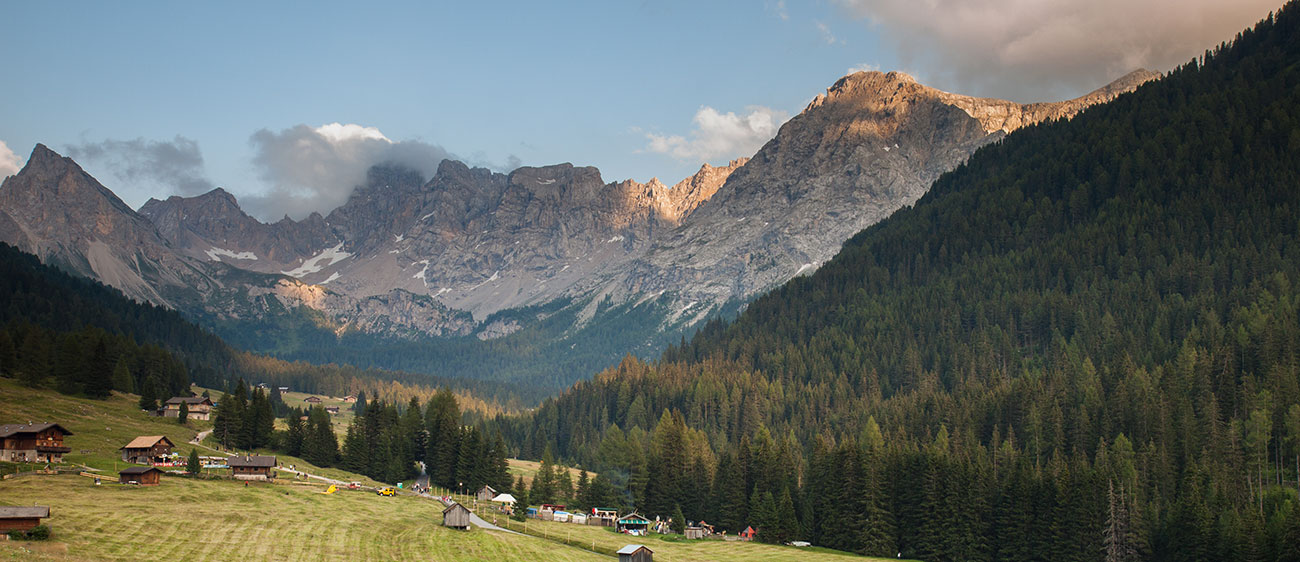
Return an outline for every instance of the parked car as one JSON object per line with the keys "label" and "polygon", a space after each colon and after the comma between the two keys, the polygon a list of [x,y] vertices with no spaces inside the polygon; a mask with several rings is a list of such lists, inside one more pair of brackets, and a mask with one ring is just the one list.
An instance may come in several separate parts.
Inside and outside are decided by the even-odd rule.
{"label": "parked car", "polygon": [[390,487],[384,487],[377,490],[377,494],[381,496],[395,496],[396,492],[394,488]]}

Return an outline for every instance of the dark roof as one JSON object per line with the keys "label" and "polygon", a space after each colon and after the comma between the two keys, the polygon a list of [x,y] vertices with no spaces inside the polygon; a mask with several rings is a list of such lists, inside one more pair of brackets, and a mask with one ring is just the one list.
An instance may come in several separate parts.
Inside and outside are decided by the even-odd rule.
{"label": "dark roof", "polygon": [[0,425],[0,437],[10,437],[17,434],[28,433],[36,433],[48,429],[52,427],[56,427],[66,435],[74,434],[57,423],[41,423],[39,424],[10,424]]}
{"label": "dark roof", "polygon": [[235,456],[227,458],[227,465],[231,467],[256,468],[268,468],[276,466],[276,456],[271,456],[254,455],[250,456]]}
{"label": "dark roof", "polygon": [[443,510],[444,515],[449,512],[458,508],[465,511],[469,512],[469,509],[458,503],[453,503]]}
{"label": "dark roof", "polygon": [[163,471],[155,467],[137,466],[120,470],[118,474],[127,475],[131,475],[144,474],[152,471],[163,472]]}
{"label": "dark roof", "polygon": [[210,403],[210,399],[202,396],[195,397],[174,397],[167,400],[165,404],[178,404],[182,403],[191,404],[200,404],[206,402]]}
{"label": "dark roof", "polygon": [[49,506],[0,506],[0,519],[37,518],[49,518]]}

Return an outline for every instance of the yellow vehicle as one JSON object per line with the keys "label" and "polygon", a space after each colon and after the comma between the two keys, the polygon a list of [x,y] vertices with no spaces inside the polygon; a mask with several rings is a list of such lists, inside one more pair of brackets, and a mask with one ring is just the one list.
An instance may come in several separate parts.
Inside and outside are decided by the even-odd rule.
{"label": "yellow vehicle", "polygon": [[396,492],[394,488],[390,487],[384,487],[377,490],[377,494],[381,496],[395,496]]}

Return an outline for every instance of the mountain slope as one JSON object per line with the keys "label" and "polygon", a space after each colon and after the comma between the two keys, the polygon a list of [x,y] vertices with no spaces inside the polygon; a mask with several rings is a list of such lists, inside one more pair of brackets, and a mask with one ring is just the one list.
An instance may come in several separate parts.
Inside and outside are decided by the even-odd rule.
{"label": "mountain slope", "polygon": [[[1073,119],[1024,128],[977,152],[966,164],[940,178],[918,203],[857,234],[827,266],[756,300],[732,324],[713,323],[690,343],[652,366],[630,359],[542,406],[534,416],[509,426],[526,453],[549,448],[577,463],[631,471],[632,492],[651,506],[691,501],[687,517],[730,518],[739,510],[758,518],[763,504],[744,499],[791,492],[802,529],[818,545],[939,560],[1101,560],[1104,545],[1155,560],[1294,559],[1300,535],[1300,501],[1295,492],[1300,441],[1300,195],[1300,7],[1294,2],[1231,43],[1147,86]],[[716,467],[708,490],[698,489],[699,476],[637,480],[646,468],[684,461],[668,439],[701,440],[719,452],[693,453],[684,462]],[[638,433],[645,454],[607,455],[632,442]],[[803,458],[786,466],[783,453]]]}

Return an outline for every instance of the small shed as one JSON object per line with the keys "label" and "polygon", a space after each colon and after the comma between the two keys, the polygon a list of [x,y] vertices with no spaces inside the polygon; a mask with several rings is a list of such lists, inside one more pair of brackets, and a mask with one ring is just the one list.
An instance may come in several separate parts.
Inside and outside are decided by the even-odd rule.
{"label": "small shed", "polygon": [[464,530],[468,530],[470,525],[470,511],[462,505],[458,503],[453,503],[443,510],[443,526]]}
{"label": "small shed", "polygon": [[134,483],[141,485],[150,486],[159,485],[163,471],[155,467],[149,466],[134,466],[119,471],[119,483],[124,484]]}
{"label": "small shed", "polygon": [[586,515],[579,513],[570,513],[570,522],[577,524],[583,525],[587,524],[588,519]]}
{"label": "small shed", "polygon": [[739,535],[740,539],[746,541],[750,541],[755,537],[756,533],[755,529],[751,526],[747,526]]}
{"label": "small shed", "polygon": [[42,518],[49,518],[51,509],[47,506],[0,506],[0,533],[15,530],[27,531],[39,525]]}
{"label": "small shed", "polygon": [[322,403],[322,399],[316,396],[310,396],[306,398],[305,397],[304,402],[314,404],[318,404]]}
{"label": "small shed", "polygon": [[633,513],[618,519],[616,523],[616,531],[644,535],[648,530],[650,523],[647,519],[634,512]]}
{"label": "small shed", "polygon": [[684,533],[686,539],[701,539],[705,537],[703,528],[695,526],[686,527]]}
{"label": "small shed", "polygon": [[628,544],[617,551],[620,562],[653,562],[653,551],[644,545]]}
{"label": "small shed", "polygon": [[498,495],[498,493],[495,489],[488,485],[485,485],[477,491],[475,496],[477,500],[485,502],[490,501]]}

